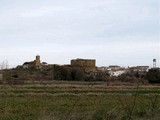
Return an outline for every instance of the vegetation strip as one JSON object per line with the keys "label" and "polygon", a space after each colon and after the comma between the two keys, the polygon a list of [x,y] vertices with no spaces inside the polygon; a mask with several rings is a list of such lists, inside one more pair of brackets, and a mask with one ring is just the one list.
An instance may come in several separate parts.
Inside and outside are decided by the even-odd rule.
{"label": "vegetation strip", "polygon": [[53,90],[51,89],[49,90],[45,89],[47,90],[37,89],[10,89],[8,90],[2,89],[1,88],[0,93],[9,93],[20,94],[25,93],[23,94],[28,93],[42,93],[57,94],[67,93],[70,94],[68,93],[73,94],[82,94],[89,93],[93,93],[97,94],[95,93],[111,94],[160,94],[160,90],[158,89],[159,90],[154,90],[146,89],[148,90],[143,89],[131,90],[103,90],[99,89],[101,90],[97,89],[98,90],[94,89],[83,90],[81,89],[77,90],[77,89],[75,90],[71,89],[61,90],[57,89]]}

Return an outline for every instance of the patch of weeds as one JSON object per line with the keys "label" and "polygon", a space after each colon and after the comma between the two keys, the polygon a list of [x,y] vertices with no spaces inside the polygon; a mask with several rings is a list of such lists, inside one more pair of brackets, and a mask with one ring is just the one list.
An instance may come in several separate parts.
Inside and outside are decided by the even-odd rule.
{"label": "patch of weeds", "polygon": [[92,119],[95,120],[103,120],[107,118],[107,109],[103,107],[102,107],[98,109],[97,109],[94,114]]}
{"label": "patch of weeds", "polygon": [[136,111],[135,112],[135,116],[137,116],[139,118],[143,118],[147,116],[147,109],[141,108]]}
{"label": "patch of weeds", "polygon": [[116,113],[116,109],[114,108],[111,109],[110,107],[112,106],[102,105],[104,106],[100,106],[99,109],[96,110],[92,118],[94,120],[115,120],[117,117]]}

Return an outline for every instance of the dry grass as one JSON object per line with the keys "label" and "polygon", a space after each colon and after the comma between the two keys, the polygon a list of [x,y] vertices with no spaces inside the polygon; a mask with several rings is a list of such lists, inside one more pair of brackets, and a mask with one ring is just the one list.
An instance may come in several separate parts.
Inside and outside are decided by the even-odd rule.
{"label": "dry grass", "polygon": [[[160,86],[139,86],[137,89],[137,86],[106,86],[105,84],[99,83],[94,84],[87,82],[86,84],[83,82],[77,82],[73,83],[69,82],[59,83],[56,82],[55,84],[45,84],[47,85],[34,84],[19,86],[20,85],[14,86],[0,86],[0,116],[1,120],[8,120],[12,119],[21,120],[29,120],[27,119],[34,120],[65,120],[63,119],[86,120],[96,119],[103,120],[117,120],[121,119],[125,120],[129,119],[151,119],[155,120],[160,118],[159,111],[160,113]],[[126,111],[130,109],[132,110],[129,118],[129,116]]]}

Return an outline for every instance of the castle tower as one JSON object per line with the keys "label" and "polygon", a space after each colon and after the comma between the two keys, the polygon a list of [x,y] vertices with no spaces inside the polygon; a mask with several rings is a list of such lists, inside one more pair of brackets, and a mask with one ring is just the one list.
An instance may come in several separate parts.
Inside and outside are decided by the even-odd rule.
{"label": "castle tower", "polygon": [[40,56],[38,54],[36,57],[35,64],[36,66],[40,66],[41,65]]}

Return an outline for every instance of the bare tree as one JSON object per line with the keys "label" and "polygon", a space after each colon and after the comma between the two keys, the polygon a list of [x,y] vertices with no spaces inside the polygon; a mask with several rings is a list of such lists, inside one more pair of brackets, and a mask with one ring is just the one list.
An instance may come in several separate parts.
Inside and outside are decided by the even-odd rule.
{"label": "bare tree", "polygon": [[1,70],[8,69],[9,64],[8,66],[8,60],[3,60],[5,61],[1,62],[0,67]]}

